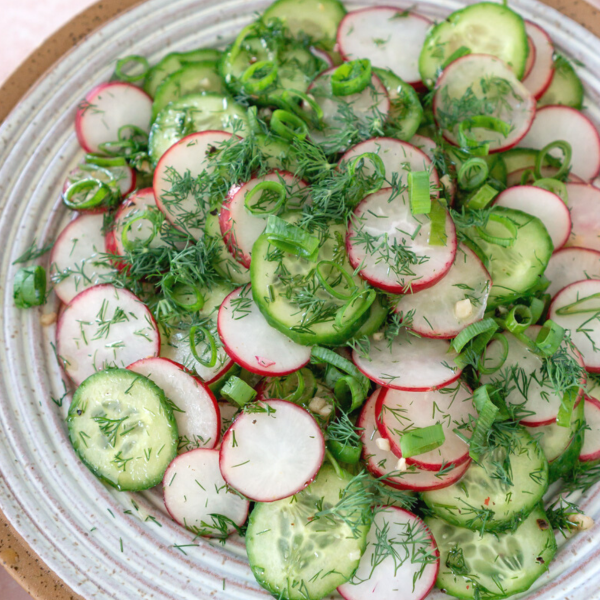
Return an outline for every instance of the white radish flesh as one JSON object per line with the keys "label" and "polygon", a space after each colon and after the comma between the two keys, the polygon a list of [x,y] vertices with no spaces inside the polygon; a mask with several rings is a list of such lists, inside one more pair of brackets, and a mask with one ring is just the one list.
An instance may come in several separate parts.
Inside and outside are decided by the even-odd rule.
{"label": "white radish flesh", "polygon": [[140,360],[126,367],[132,371],[148,378],[158,385],[178,409],[173,411],[177,424],[179,435],[178,452],[183,452],[198,448],[214,448],[218,442],[220,434],[220,414],[216,399],[208,387],[189,373],[180,365],[168,359],[156,357]]}
{"label": "white radish flesh", "polygon": [[462,371],[452,363],[457,354],[450,351],[449,341],[424,338],[412,335],[404,330],[390,343],[386,340],[376,340],[370,337],[370,348],[369,355],[365,356],[358,350],[353,350],[352,359],[361,372],[377,384],[400,390],[427,391],[445,386],[457,380]]}
{"label": "white radish flesh", "polygon": [[546,292],[553,296],[565,287],[575,282],[587,279],[600,279],[600,251],[576,247],[568,247],[555,252],[550,259],[544,274],[551,282]]}
{"label": "white radish flesh", "polygon": [[[536,54],[536,49],[532,39],[528,35],[528,49],[529,51],[525,67],[525,71],[523,75],[523,80],[530,74],[532,69],[535,62]],[[525,23],[527,24],[527,20]]]}
{"label": "white radish flesh", "polygon": [[270,502],[291,496],[305,488],[315,477],[323,462],[325,451],[324,439],[319,426],[309,412],[299,406],[285,400],[270,400],[252,405],[257,411],[241,413],[223,437],[220,453],[220,469],[227,483],[249,499],[261,502]]}
{"label": "white radish flesh", "polygon": [[433,161],[435,157],[434,153],[437,147],[436,142],[430,138],[419,134],[414,134],[410,140],[410,144],[421,150],[423,152]]}
{"label": "white radish flesh", "polygon": [[92,164],[82,164],[70,172],[63,186],[63,194],[74,183],[80,181],[94,178],[109,184],[117,183],[122,197],[125,196],[134,190],[137,178],[135,171],[129,165],[105,167],[98,167]]}
{"label": "white radish flesh", "polygon": [[410,290],[414,292],[430,287],[444,277],[454,262],[457,244],[455,226],[448,212],[446,216],[445,231],[447,238],[445,246],[429,246],[431,222],[427,215],[412,216],[407,190],[393,198],[393,188],[384,188],[362,200],[354,211],[347,233],[346,242],[349,260],[353,268],[360,269],[359,274],[373,286],[392,293],[404,293]]}
{"label": "white radish flesh", "polygon": [[586,427],[584,435],[584,443],[578,459],[583,462],[588,462],[600,459],[600,401],[593,397],[586,397],[584,407]]}
{"label": "white radish flesh", "polygon": [[[524,168],[522,169],[518,169],[507,174],[507,187],[510,187],[522,185],[533,185],[535,181],[533,172],[533,168]],[[543,178],[553,178],[558,171],[558,167],[546,166],[542,166],[540,173]],[[567,177],[565,181],[575,183],[584,183],[583,179],[571,172]]]}
{"label": "white radish flesh", "polygon": [[78,294],[66,307],[59,317],[57,328],[57,353],[63,363],[65,371],[77,386],[97,371],[111,367],[123,368],[141,359],[157,356],[160,350],[160,338],[156,324],[150,312],[144,303],[129,291],[106,284],[92,287]]}
{"label": "white radish flesh", "polygon": [[593,186],[581,183],[567,183],[568,203],[571,215],[572,227],[570,236],[567,245],[596,250],[600,250],[600,189]]}
{"label": "white radish flesh", "polygon": [[447,339],[455,337],[465,327],[483,318],[486,308],[487,300],[492,283],[490,275],[476,254],[465,245],[459,245],[454,263],[444,278],[431,287],[415,293],[408,293],[401,296],[394,308],[396,313],[401,314],[407,327],[424,337],[441,338]]}
{"label": "white radish flesh", "polygon": [[250,287],[235,289],[223,302],[218,312],[218,327],[219,335],[228,354],[234,361],[253,373],[269,376],[280,376],[292,373],[309,363],[311,353],[310,347],[297,344],[278,330],[270,326],[254,301]]}
{"label": "white radish flesh", "polygon": [[95,153],[101,151],[100,144],[119,141],[119,128],[127,126],[135,126],[146,132],[149,132],[152,109],[152,99],[141,89],[131,84],[124,82],[110,82],[101,84],[95,87],[86,94],[85,100],[79,105],[75,122],[76,133],[80,144],[85,151]]}
{"label": "white radish flesh", "polygon": [[231,403],[227,401],[221,400],[218,404],[221,420],[221,429],[219,439],[219,443],[217,447],[220,447],[220,442],[223,436],[228,429],[239,412],[239,407],[235,406]]}
{"label": "white radish flesh", "polygon": [[529,41],[535,48],[535,55],[531,70],[523,79],[523,85],[534,95],[536,99],[540,99],[549,87],[552,81],[554,73],[554,46],[548,34],[540,27],[530,21],[525,21],[525,26]]}
{"label": "white radish flesh", "polygon": [[[209,537],[219,537],[235,531],[234,524],[240,527],[246,522],[249,509],[249,501],[228,490],[227,485],[221,474],[219,466],[219,451],[210,449],[196,449],[176,457],[166,470],[163,481],[163,495],[165,506],[169,514],[177,523],[198,535]],[[221,515],[226,518],[220,520],[210,515]]]}
{"label": "white radish flesh", "polygon": [[84,290],[100,283],[115,270],[103,255],[107,251],[103,230],[104,214],[82,214],[67,225],[55,241],[50,257],[51,277],[55,283],[54,290],[61,301],[68,304],[75,296]]}

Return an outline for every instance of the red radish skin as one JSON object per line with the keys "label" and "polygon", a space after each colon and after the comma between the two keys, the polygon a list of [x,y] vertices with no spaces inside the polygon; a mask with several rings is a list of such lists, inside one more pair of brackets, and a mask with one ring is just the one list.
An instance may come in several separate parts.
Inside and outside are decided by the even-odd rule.
{"label": "red radish skin", "polygon": [[[578,110],[562,105],[548,105],[537,110],[535,118],[527,135],[520,141],[519,146],[527,148],[540,149],[553,142],[560,140],[568,142],[572,149],[571,171],[587,182],[591,181],[600,174],[600,136],[595,126],[590,119]],[[557,155],[560,159],[561,155],[558,150]]]}
{"label": "red radish skin", "polygon": [[311,355],[311,347],[298,345],[282,333],[269,325],[252,298],[250,287],[236,289],[227,296],[220,307],[218,315],[218,332],[227,353],[236,363],[251,372],[265,376],[281,376],[293,373],[308,363]]}
{"label": "red radish skin", "polygon": [[566,243],[571,233],[571,215],[568,207],[560,197],[552,192],[538,187],[525,185],[512,187],[500,193],[494,201],[494,206],[498,206],[518,210],[532,215],[540,219],[546,228],[556,251],[561,249]]}
{"label": "red radish skin", "polygon": [[334,67],[334,62],[332,58],[328,52],[317,47],[311,46],[310,51],[313,55],[322,60],[326,63],[326,70]]}
{"label": "red radish skin", "polygon": [[536,56],[536,49],[532,39],[528,35],[528,47],[529,51],[525,68],[525,71],[522,79],[524,79],[530,74],[534,64]]}
{"label": "red radish skin", "polygon": [[580,462],[588,462],[600,460],[600,400],[586,395],[584,408],[586,424],[588,428],[585,432],[584,439],[584,443],[579,458]]}
{"label": "red radish skin", "polygon": [[551,83],[554,75],[554,46],[549,36],[541,27],[530,21],[525,21],[525,26],[529,41],[532,42],[535,49],[535,55],[531,70],[523,79],[523,84],[538,101],[547,90]]}
{"label": "red radish skin", "polygon": [[[440,568],[439,554],[435,540],[429,529],[419,517],[404,509],[393,506],[384,506],[378,508],[374,515],[373,522],[367,536],[367,545],[356,572],[351,580],[336,589],[345,600],[397,600],[399,596],[399,581],[410,582],[402,591],[401,600],[423,600],[433,588]],[[381,537],[382,533],[393,551],[381,557]],[[435,561],[424,564],[423,556],[436,557]]]}
{"label": "red radish skin", "polygon": [[[430,246],[428,241],[431,228],[430,220],[420,217],[418,221],[412,214],[407,190],[389,201],[393,193],[392,188],[384,188],[362,200],[353,212],[346,238],[346,246],[350,264],[355,270],[360,268],[359,275],[375,287],[394,294],[404,293],[409,290],[416,292],[432,286],[445,276],[454,262],[457,247],[456,230],[450,214],[447,213],[445,227],[447,241],[445,246]],[[405,275],[401,268],[397,274],[390,269],[390,260],[394,259],[394,254],[389,255],[389,245],[394,241],[408,247],[417,257],[421,264],[410,264],[410,275]],[[378,247],[371,252],[366,250],[375,237],[381,240]]]}
{"label": "red radish skin", "polygon": [[[81,214],[66,226],[55,241],[50,256],[50,271],[53,278],[60,276],[60,280],[54,285],[54,290],[59,299],[67,304],[80,293],[84,290],[101,283],[104,277],[114,272],[108,261],[103,258],[102,254],[110,251],[106,246],[103,231],[104,214]],[[63,274],[71,273],[63,279]]]}
{"label": "red radish skin", "polygon": [[214,448],[219,441],[221,420],[219,408],[216,398],[206,385],[181,365],[169,359],[158,357],[139,360],[126,368],[150,379],[164,391],[166,395],[181,411],[174,411],[179,433],[179,453],[199,448]]}
{"label": "red radish skin", "polygon": [[124,82],[115,81],[98,85],[88,92],[77,110],[75,121],[76,133],[81,146],[87,153],[94,153],[102,151],[99,144],[118,141],[118,130],[122,127],[128,125],[137,126],[145,132],[149,132],[152,108],[152,98],[137,86]]}
{"label": "red radish skin", "polygon": [[[508,188],[525,184],[528,185],[532,185],[535,181],[532,168],[523,168],[511,172],[507,174],[507,186]],[[558,168],[547,166],[541,168],[541,174],[543,178],[551,178],[558,172]],[[566,180],[567,182],[578,183],[585,183],[584,180],[573,173],[569,173]],[[524,182],[523,179],[524,175],[527,175]]]}
{"label": "red radish skin", "polygon": [[[67,306],[58,320],[56,336],[57,342],[57,353],[63,363],[65,372],[77,386],[98,370],[113,366],[124,368],[128,365],[141,359],[157,356],[160,352],[160,338],[157,325],[151,313],[143,302],[132,293],[124,289],[119,289],[109,284],[102,284],[86,289],[75,297]],[[119,310],[120,315],[114,313]]]}
{"label": "red radish skin", "polygon": [[469,423],[478,416],[472,401],[472,392],[463,385],[456,390],[449,390],[445,393],[438,390],[427,392],[408,392],[385,388],[379,395],[375,409],[376,425],[381,436],[389,440],[391,450],[398,458],[402,458],[400,442],[403,432],[440,423],[445,435],[445,442],[438,448],[416,456],[406,458],[406,463],[427,471],[438,472],[446,465],[460,466],[469,460],[469,446],[452,431],[462,423]]}
{"label": "red radish skin", "polygon": [[[240,528],[246,521],[250,505],[249,501],[228,490],[227,485],[220,472],[219,465],[219,450],[200,448],[180,455],[173,460],[166,471],[163,480],[163,498],[166,510],[174,521],[200,535],[207,537],[216,537],[222,535],[211,515],[217,514],[228,518]],[[236,527],[229,525],[227,533],[233,533]]]}
{"label": "red radish skin", "polygon": [[546,292],[552,296],[554,296],[562,289],[572,283],[587,279],[600,279],[600,251],[577,247],[563,248],[552,255],[544,274],[551,282]]}
{"label": "red radish skin", "polygon": [[600,227],[600,189],[590,185],[581,183],[567,183],[568,205],[570,210],[572,225],[571,234],[566,245],[570,247],[580,247],[600,251],[600,239],[599,235]]}
{"label": "red radish skin", "polygon": [[252,405],[263,410],[256,412],[243,412],[237,417],[223,437],[219,463],[222,475],[228,484],[249,499],[259,502],[270,502],[289,497],[302,490],[314,480],[323,462],[325,454],[325,442],[319,425],[307,410],[291,402],[274,399]]}
{"label": "red radish skin", "polygon": [[390,451],[382,450],[377,444],[377,440],[381,437],[376,425],[375,412],[377,400],[383,388],[378,388],[370,397],[364,405],[358,420],[357,425],[363,446],[362,456],[368,470],[375,478],[382,478],[383,483],[395,489],[409,490],[419,492],[441,489],[449,486],[460,480],[470,465],[470,459],[461,465],[447,470],[442,474],[419,469],[413,465],[407,466],[407,471],[399,471],[396,467],[399,458]]}
{"label": "red radish skin", "polygon": [[396,18],[401,11],[398,7],[384,6],[376,6],[348,12],[338,26],[337,41],[340,53],[345,61],[360,59],[370,59],[372,66],[393,71],[396,75],[420,91],[424,86],[421,80],[418,64],[420,52],[432,23],[429,19],[413,12],[403,13],[401,18]]}

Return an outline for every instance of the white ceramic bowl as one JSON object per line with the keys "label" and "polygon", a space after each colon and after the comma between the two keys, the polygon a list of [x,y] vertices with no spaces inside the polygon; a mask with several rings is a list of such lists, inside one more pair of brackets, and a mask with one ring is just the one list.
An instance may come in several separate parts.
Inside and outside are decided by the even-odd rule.
{"label": "white ceramic bowl", "polygon": [[[54,327],[41,327],[39,310],[16,310],[12,301],[12,283],[17,267],[11,264],[33,240],[52,240],[67,217],[58,197],[65,176],[82,157],[73,128],[76,107],[90,87],[109,78],[115,59],[133,53],[148,56],[153,62],[169,51],[180,51],[202,46],[224,46],[261,10],[269,4],[269,0],[151,0],[103,26],[65,56],[19,104],[0,129],[0,241],[0,288],[2,292],[2,326],[0,337],[0,506],[17,530],[46,562],[72,589],[88,599],[230,599],[268,596],[255,582],[246,561],[243,542],[234,538],[224,545],[197,539],[172,522],[165,514],[160,497],[150,492],[136,495],[116,492],[105,487],[77,460],[68,441],[64,420],[68,399],[59,407],[51,400],[64,394],[61,375],[50,344],[54,336]],[[600,529],[599,525],[566,542],[560,538],[561,550],[546,576],[536,583],[527,598],[589,600],[600,598]],[[511,0],[512,7],[545,28],[559,48],[586,65],[578,69],[586,87],[588,114],[600,125],[600,40],[554,10],[532,0]],[[438,18],[468,3],[455,0],[420,0],[417,11]],[[599,489],[586,493],[582,507],[595,518],[600,517]],[[412,0],[382,0],[406,9]],[[448,598],[437,591],[432,598]],[[51,302],[43,311],[56,310]],[[360,6],[350,0],[348,8]]]}

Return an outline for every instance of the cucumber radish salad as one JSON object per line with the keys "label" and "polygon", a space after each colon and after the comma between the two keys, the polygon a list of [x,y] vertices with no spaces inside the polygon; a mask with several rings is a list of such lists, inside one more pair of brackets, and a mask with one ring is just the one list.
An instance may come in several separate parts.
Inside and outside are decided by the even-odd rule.
{"label": "cucumber radish salad", "polygon": [[59,312],[43,314],[43,325],[56,324],[55,352],[72,395],[65,424],[75,453],[101,482],[127,493],[158,487],[169,516],[196,539],[242,536],[256,581],[279,600],[318,600],[336,591],[347,600],[423,600],[435,586],[460,599],[506,598],[527,590],[547,571],[560,539],[594,525],[574,500],[600,480],[600,188],[593,185],[600,172],[600,135],[583,110],[583,87],[574,67],[542,29],[499,2],[472,4],[435,23],[411,9],[377,6],[348,12],[338,0],[277,0],[227,47],[168,54],[154,66],[138,54],[118,60],[112,79],[91,89],[76,111],[75,128],[84,158],[64,184],[61,200],[74,217],[51,244],[26,250],[14,283],[15,306],[25,309],[43,305],[53,292],[61,302]]}

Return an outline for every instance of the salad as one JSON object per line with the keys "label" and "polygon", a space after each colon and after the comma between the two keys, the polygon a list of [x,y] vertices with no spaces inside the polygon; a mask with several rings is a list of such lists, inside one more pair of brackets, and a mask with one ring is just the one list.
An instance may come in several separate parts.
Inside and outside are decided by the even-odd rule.
{"label": "salad", "polygon": [[256,581],[275,597],[287,600],[319,600],[337,590],[346,600],[423,600],[434,587],[462,599],[505,598],[528,590],[547,569],[557,550],[557,536],[569,537],[594,525],[574,500],[600,480],[600,189],[592,184],[600,172],[600,135],[583,110],[583,87],[570,60],[560,54],[545,31],[502,4],[483,2],[458,10],[437,24],[416,12],[381,5],[348,12],[338,0],[277,0],[227,47],[168,54],[154,66],[137,54],[118,60],[112,79],[91,89],[76,111],[75,127],[84,158],[63,184],[62,201],[74,216],[52,244],[27,249],[14,283],[14,301],[22,309],[40,306],[55,293],[61,310],[43,316],[43,325],[56,324],[55,353],[73,393],[66,424],[74,451],[99,480],[124,492],[161,488],[168,515],[194,535],[224,541],[233,533],[243,537]]}

